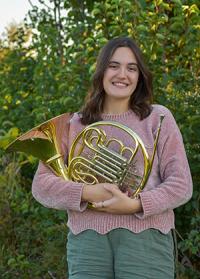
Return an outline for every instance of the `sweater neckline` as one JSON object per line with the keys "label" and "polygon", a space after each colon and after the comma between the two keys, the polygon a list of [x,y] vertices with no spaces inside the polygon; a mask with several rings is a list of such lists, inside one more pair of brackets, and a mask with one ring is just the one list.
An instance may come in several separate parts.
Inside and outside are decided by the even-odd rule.
{"label": "sweater neckline", "polygon": [[129,118],[131,114],[135,114],[134,113],[130,108],[128,111],[121,113],[110,114],[104,113],[101,114],[103,120],[116,120],[125,119]]}

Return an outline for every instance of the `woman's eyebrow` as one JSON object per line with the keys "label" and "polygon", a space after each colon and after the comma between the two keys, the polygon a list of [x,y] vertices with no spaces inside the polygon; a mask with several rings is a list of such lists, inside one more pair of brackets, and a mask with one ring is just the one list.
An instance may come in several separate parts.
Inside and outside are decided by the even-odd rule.
{"label": "woman's eyebrow", "polygon": [[[109,64],[113,63],[114,64],[118,64],[119,66],[120,62],[116,61],[112,60],[114,61],[110,61]],[[139,65],[135,62],[131,62],[127,64],[130,65],[134,65],[138,66]]]}

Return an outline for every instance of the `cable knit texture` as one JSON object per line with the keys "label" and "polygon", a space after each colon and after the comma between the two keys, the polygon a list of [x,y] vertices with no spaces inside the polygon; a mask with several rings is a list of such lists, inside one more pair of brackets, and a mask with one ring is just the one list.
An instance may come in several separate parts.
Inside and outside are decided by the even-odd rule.
{"label": "cable knit texture", "polygon": [[[164,233],[168,233],[174,226],[174,214],[173,209],[185,203],[191,198],[192,192],[192,181],[190,172],[181,135],[176,123],[171,113],[167,108],[160,105],[153,105],[153,109],[150,115],[141,122],[132,110],[119,114],[102,114],[103,120],[116,121],[127,126],[137,133],[144,143],[148,153],[152,155],[155,137],[159,124],[159,119],[161,114],[165,115],[162,125],[159,139],[152,170],[148,181],[144,189],[140,194],[143,210],[141,213],[125,215],[120,215],[101,212],[97,212],[87,208],[87,203],[81,201],[83,185],[84,184],[70,181],[66,181],[62,178],[57,176],[47,167],[41,161],[33,180],[32,189],[33,195],[37,201],[46,207],[62,210],[67,210],[68,214],[68,226],[75,235],[87,229],[92,229],[102,234],[104,234],[115,228],[125,228],[137,233],[149,228],[154,228],[159,230]],[[74,139],[77,135],[84,127],[80,122],[79,116],[76,112],[71,119],[70,123],[66,123],[66,130],[69,134],[62,133],[61,143],[63,151],[66,156]],[[129,138],[119,131],[106,127],[106,133],[110,134],[121,140],[126,145],[130,145]],[[138,161],[139,165],[143,161],[139,157]]]}

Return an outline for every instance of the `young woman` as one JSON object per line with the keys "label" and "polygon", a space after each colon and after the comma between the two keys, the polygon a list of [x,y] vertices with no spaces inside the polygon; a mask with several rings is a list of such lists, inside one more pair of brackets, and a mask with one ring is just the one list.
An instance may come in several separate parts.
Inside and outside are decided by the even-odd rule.
{"label": "young woman", "polygon": [[[192,197],[192,181],[181,135],[173,116],[168,109],[160,105],[152,105],[152,83],[151,76],[143,61],[141,51],[131,38],[116,38],[109,41],[102,50],[98,58],[91,91],[81,112],[73,115],[71,119],[67,138],[61,140],[68,143],[63,148],[66,155],[77,134],[87,125],[94,122],[104,120],[115,121],[127,126],[136,132],[143,141],[149,152],[152,153],[155,136],[159,123],[161,113],[165,116],[162,125],[153,165],[149,179],[144,189],[137,198],[133,199],[121,191],[116,185],[108,183],[102,183],[91,185],[64,180],[56,175],[41,162],[33,180],[32,193],[36,200],[47,207],[63,210],[67,210],[69,232],[68,236],[67,253],[69,279],[158,279],[174,279],[174,245],[171,231],[174,227],[174,216],[173,209],[185,203]],[[129,145],[127,137],[116,133],[116,138],[120,136],[125,145]],[[108,135],[115,133],[112,129],[107,128]],[[87,207],[89,201],[93,203],[93,209]]]}

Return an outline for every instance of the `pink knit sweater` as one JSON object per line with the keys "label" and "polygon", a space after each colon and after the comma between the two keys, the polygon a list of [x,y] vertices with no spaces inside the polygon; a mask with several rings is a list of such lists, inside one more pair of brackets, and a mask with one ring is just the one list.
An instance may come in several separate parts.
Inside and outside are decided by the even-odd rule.
{"label": "pink knit sweater", "polygon": [[[182,137],[175,121],[170,111],[166,108],[160,105],[154,105],[151,114],[145,119],[140,121],[133,111],[130,110],[124,113],[111,115],[105,114],[102,115],[103,120],[110,120],[119,122],[127,126],[137,133],[143,141],[147,149],[148,153],[152,154],[155,136],[159,123],[159,117],[161,113],[165,115],[162,125],[152,171],[146,186],[140,194],[141,201],[143,209],[142,213],[124,215],[120,215],[101,212],[97,212],[87,208],[87,202],[81,202],[83,184],[70,181],[66,181],[60,177],[57,177],[50,169],[40,162],[38,169],[33,179],[32,190],[33,195],[37,201],[46,207],[62,210],[67,210],[68,214],[68,226],[75,235],[87,229],[92,229],[102,234],[104,234],[115,228],[125,228],[137,233],[149,228],[154,228],[159,230],[164,233],[168,233],[171,228],[174,228],[174,216],[173,209],[185,203],[191,198],[192,192],[192,180],[183,144]],[[66,154],[70,147],[74,138],[84,127],[80,122],[78,114],[75,113],[70,122],[69,136],[62,139],[63,148]],[[120,136],[120,138],[125,144],[127,139],[122,134],[118,135],[116,133],[116,138]]]}

